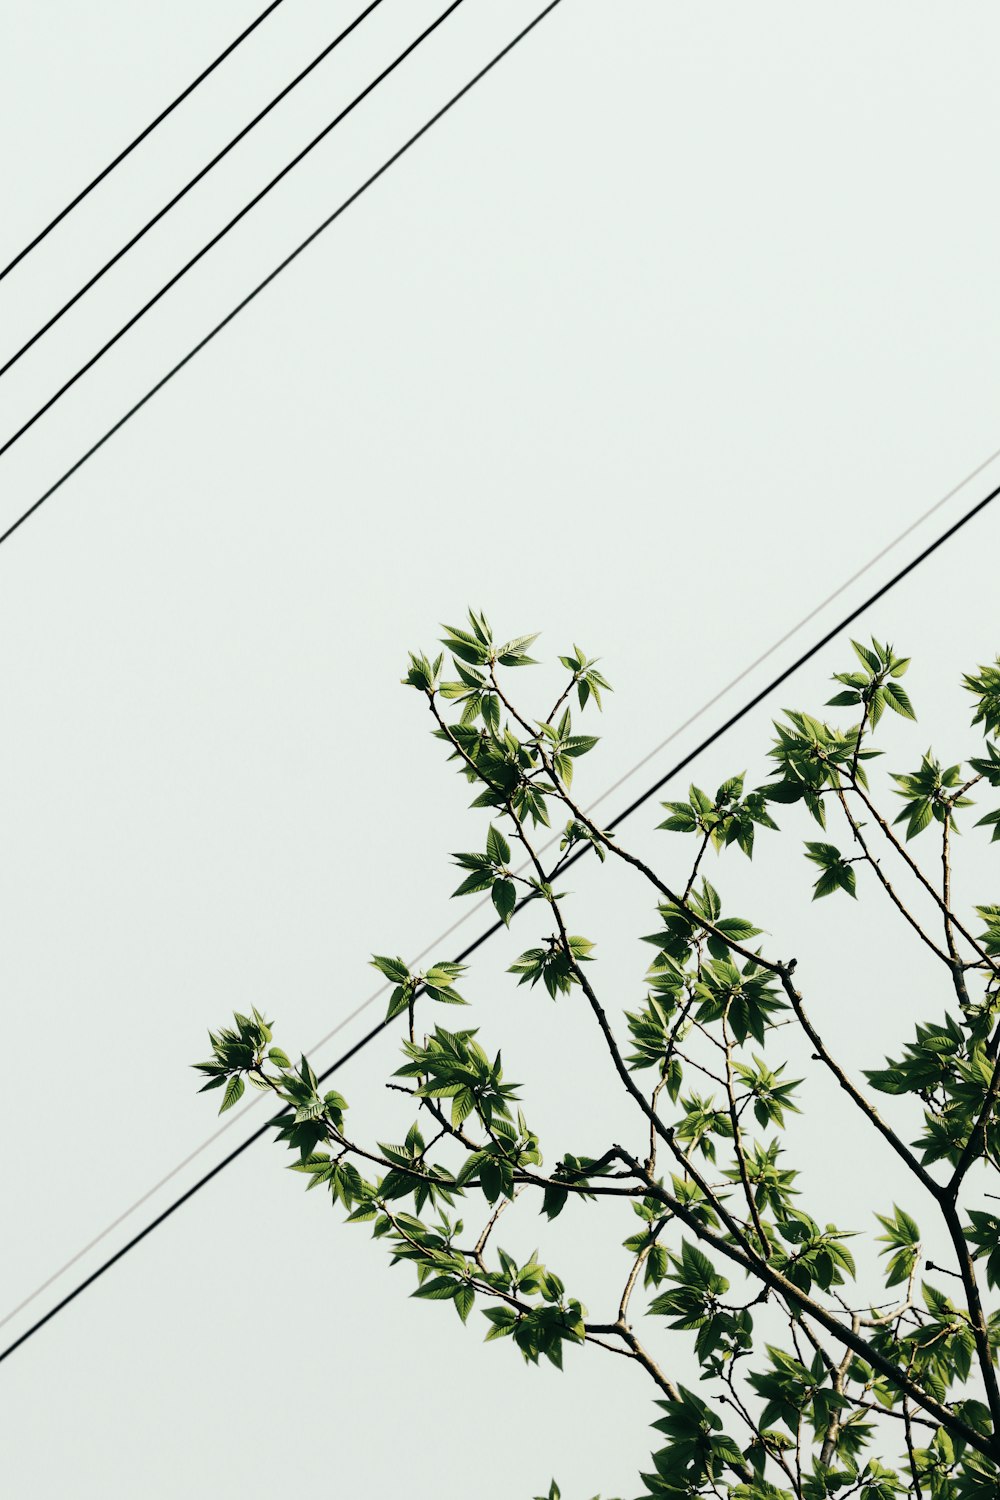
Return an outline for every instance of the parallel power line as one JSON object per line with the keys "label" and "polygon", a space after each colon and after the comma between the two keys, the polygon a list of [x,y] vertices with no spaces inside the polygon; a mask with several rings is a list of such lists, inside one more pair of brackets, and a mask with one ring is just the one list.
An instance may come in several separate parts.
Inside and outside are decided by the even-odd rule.
{"label": "parallel power line", "polygon": [[239,35],[153,120],[54,217],[0,272],[0,282],[37,246],[122,162],[241,45],[284,0],[273,0],[241,34]]}
{"label": "parallel power line", "polygon": [[[878,588],[845,615],[808,648],[625,807],[605,826],[612,833],[670,781],[715,743],[876,602],[880,600],[1000,497],[998,485]],[[261,1125],[150,1222],[0,1353],[1,1364],[56,1316],[267,1133],[273,1127],[270,1119]],[[389,1028],[390,1021],[384,1018],[317,1076],[322,1083]],[[456,955],[454,962],[463,962],[506,925],[499,919],[492,922]],[[555,879],[588,854],[594,846],[588,843],[579,845],[558,864]],[[517,903],[517,912],[537,898],[534,891]]]}
{"label": "parallel power line", "polygon": [[330,42],[244,126],[176,193],[123,245],[12,355],[0,367],[0,377],[7,373],[47,332],[131,250],[200,182],[351,34],[384,0],[371,0],[370,4]]}
{"label": "parallel power line", "polygon": [[258,204],[392,73],[463,4],[465,0],[451,0],[450,4],[385,68],[331,120],[257,193],[131,317],[0,446],[1,457],[91,369],[195,266]]}
{"label": "parallel power line", "polygon": [[263,291],[366,192],[557,7],[562,0],[551,0],[548,5],[412,135],[397,150],[302,241],[180,360],[131,407],[0,535],[0,545],[5,542],[50,498],[77,472]]}

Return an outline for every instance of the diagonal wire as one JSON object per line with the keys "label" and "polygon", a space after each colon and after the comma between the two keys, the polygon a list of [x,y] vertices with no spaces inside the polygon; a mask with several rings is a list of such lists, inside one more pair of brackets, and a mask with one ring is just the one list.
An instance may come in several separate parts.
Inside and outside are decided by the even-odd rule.
{"label": "diagonal wire", "polygon": [[0,282],[39,244],[123,161],[229,56],[241,45],[284,0],[273,0],[240,35],[239,35],[148,125],[53,218],[0,272]]}
{"label": "diagonal wire", "polygon": [[560,4],[562,0],[551,0],[542,11],[433,115],[394,153],[323,221],[180,360],[130,408],[68,469],[0,535],[1,545],[45,503],[263,291],[401,158],[484,77]]}
{"label": "diagonal wire", "polygon": [[[844,616],[839,621],[701,741],[649,787],[611,820],[607,830],[616,828],[652,797],[670,780],[686,768],[859,617],[894,588],[992,504],[1000,494],[999,485],[981,499],[912,559]],[[0,1353],[0,1364],[171,1216],[185,1203],[267,1133],[272,1122],[266,1121],[260,1126],[133,1237]],[[322,1083],[389,1027],[391,1021],[387,1017],[375,1025],[357,1042],[318,1075],[318,1081]],[[455,962],[463,962],[506,925],[496,919],[456,955]],[[987,460],[963,481],[902,532],[897,541],[908,534],[991,461]],[[321,1046],[375,1001],[387,986],[383,986],[334,1027],[318,1045]],[[587,854],[593,846],[589,843],[580,846],[559,864],[559,873],[563,872]],[[893,542],[829,596],[827,602],[838,596],[855,579],[866,571],[893,546]],[[21,1303],[4,1321],[5,1322],[49,1285],[83,1254],[84,1250]],[[85,1248],[91,1248],[154,1192],[154,1187]],[[165,1178],[165,1182],[220,1134],[220,1130]],[[460,918],[430,947],[424,949],[418,958],[422,958],[465,919]],[[763,660],[793,634],[794,630],[787,634],[757,661]],[[518,911],[536,898],[532,892],[518,904]],[[708,709],[706,705],[686,723],[692,722]],[[812,619],[817,611],[813,609],[800,624]],[[753,668],[748,668],[736,681],[740,680]],[[610,794],[609,788],[598,800]],[[668,739],[680,733],[679,728]]]}
{"label": "diagonal wire", "polygon": [[593,806],[597,805],[621,786],[738,685],[747,678],[806,625],[813,620],[888,554],[1000,457],[999,447],[877,552],[861,567],[805,615],[789,630],[750,663],[695,712],[601,794]]}
{"label": "diagonal wire", "polygon": [[385,68],[329,122],[257,193],[150,298],[7,439],[0,446],[0,457],[23,436],[191,270],[236,226],[317,146],[433,33],[442,25],[465,0],[451,0],[450,4]]}
{"label": "diagonal wire", "polygon": [[0,378],[6,373],[94,286],[217,165],[303,81],[381,4],[383,0],[371,0],[370,4],[276,95],[109,259],[12,355],[0,367]]}

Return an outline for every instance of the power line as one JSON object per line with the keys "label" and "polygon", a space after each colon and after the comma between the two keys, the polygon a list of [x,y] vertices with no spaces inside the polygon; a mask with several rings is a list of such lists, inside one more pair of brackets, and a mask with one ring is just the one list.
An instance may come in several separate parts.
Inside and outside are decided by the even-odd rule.
{"label": "power line", "polygon": [[465,0],[452,0],[445,10],[423,31],[303,148],[256,194],[130,318],[46,401],[0,447],[0,457],[4,454],[88,372],[112,348],[196,265],[276,186],[456,10]]}
{"label": "power line", "polygon": [[[686,768],[860,616],[906,578],[1000,496],[1000,486],[996,487],[822,636],[650,786],[612,819],[607,826],[609,831],[619,826],[668,782]],[[206,1185],[268,1132],[272,1123],[268,1120],[203,1176],[0,1353],[0,1364],[5,1360]],[[384,1019],[317,1076],[322,1083],[389,1027],[389,1019]],[[506,925],[499,918],[491,923],[456,955],[455,962],[463,962]],[[592,844],[581,844],[557,866],[560,875],[591,851]],[[534,891],[517,904],[518,911],[537,898]]]}
{"label": "power line", "polygon": [[15,532],[192,360],[274,280],[408,151],[549,14],[560,4],[562,0],[550,0],[543,10],[433,115],[394,153],[323,221],[180,360],[130,408],[68,469],[0,535],[0,546]]}
{"label": "power line", "polygon": [[219,54],[211,64],[200,74],[96,176],[0,271],[0,282],[123,161],[229,56],[243,43],[284,0],[273,0],[256,19]]}
{"label": "power line", "polygon": [[[910,561],[801,655],[787,668],[707,737],[680,763],[658,779],[610,822],[608,831],[612,830],[652,797],[674,775],[694,758],[712,745],[837,636],[863,612],[880,600],[1000,496],[998,485]],[[590,846],[583,846],[565,863],[563,869],[573,862]]]}
{"label": "power line", "polygon": [[[588,815],[718,703],[880,561],[901,542],[1000,457],[998,448],[909,524],[738,673],[585,807]],[[234,1111],[198,1145],[103,1228],[0,1319],[1,1329],[177,1176],[219,1138],[241,1124],[253,1108],[263,1102],[263,1096],[256,1092],[241,1110]],[[411,969],[431,953],[439,950],[448,937],[492,903],[487,895],[470,905],[428,945],[410,959]],[[309,1048],[307,1054],[314,1058],[325,1046],[385,993],[389,986],[383,983]],[[561,836],[556,833],[540,847],[540,853],[547,853]]]}
{"label": "power line", "polygon": [[0,367],[0,378],[8,371],[91,289],[175,206],[303,81],[384,1],[372,0],[365,10],[341,32],[260,111],[96,272]]}
{"label": "power line", "polygon": [[1000,457],[1000,449],[997,449],[909,524],[865,563],[815,606],[793,626],[721,688],[686,720],[679,725],[600,795],[592,807],[596,806],[615,791],[723,698],[823,611],[891,551]]}

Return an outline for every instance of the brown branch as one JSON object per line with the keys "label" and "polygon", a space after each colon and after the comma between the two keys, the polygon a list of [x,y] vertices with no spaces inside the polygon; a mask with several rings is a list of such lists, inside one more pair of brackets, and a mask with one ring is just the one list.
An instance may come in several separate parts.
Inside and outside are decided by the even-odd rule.
{"label": "brown branch", "polygon": [[950,1200],[955,1200],[962,1182],[973,1162],[982,1142],[984,1142],[986,1127],[1000,1096],[1000,1059],[995,1066],[982,1108],[945,1191]]}
{"label": "brown branch", "polygon": [[905,1439],[909,1465],[914,1487],[915,1500],[922,1500],[923,1493],[920,1483],[915,1457],[911,1420],[908,1397],[904,1395],[902,1403],[902,1414],[905,1426]]}
{"label": "brown branch", "polygon": [[557,699],[549,713],[545,722],[550,724],[571,693],[573,688],[579,680],[578,674],[574,672],[571,677],[569,682]]}
{"label": "brown branch", "polygon": [[[940,909],[944,912],[944,904],[941,895],[895,834],[860,782],[853,780],[850,787],[860,799],[900,858],[904,861]],[[1000,975],[1000,963],[989,955],[956,916],[951,915],[955,928],[976,953],[980,961],[995,974]]]}
{"label": "brown branch", "polygon": [[863,835],[859,824],[851,812],[847,802],[843,787],[838,781],[836,788],[837,795],[855,840],[862,850],[864,859],[873,870],[892,902],[921,939],[941,962],[951,969],[952,963],[947,954],[940,949],[903,902],[882,869],[879,861],[873,855]]}
{"label": "brown branch", "polygon": [[711,838],[710,832],[706,832],[698,849],[694,863],[683,893],[682,899],[686,902],[691,893],[703,857]]}
{"label": "brown branch", "polygon": [[794,1488],[796,1484],[796,1478],[779,1448],[769,1448],[763,1437],[762,1430],[754,1420],[737,1393],[733,1378],[733,1365],[730,1361],[724,1369],[723,1379],[730,1392],[729,1398],[724,1395],[719,1397],[720,1405],[729,1404],[752,1431],[765,1455],[779,1466]]}
{"label": "brown branch", "polygon": [[927,1171],[879,1112],[861,1092],[829,1052],[807,1014],[802,995],[796,988],[791,977],[797,962],[792,960],[786,965],[779,966],[779,975],[782,986],[804,1031],[812,1045],[816,1056],[836,1078],[837,1082],[935,1200],[941,1201],[943,1189]]}
{"label": "brown branch", "polygon": [[947,1196],[942,1200],[941,1208],[956,1257],[968,1306],[969,1317],[976,1346],[977,1358],[985,1388],[995,1434],[1000,1435],[1000,1390],[986,1321],[974,1267],[953,1196]]}
{"label": "brown branch", "polygon": [[864,734],[868,719],[870,708],[870,702],[865,698],[863,705],[863,713],[858,728],[856,741],[852,758],[850,775],[852,781],[857,779],[860,756]]}
{"label": "brown branch", "polygon": [[[840,1409],[836,1408],[831,1415],[822,1445],[820,1459],[821,1464],[829,1466],[836,1451],[841,1425]],[[846,1375],[854,1355],[849,1348],[834,1372],[832,1384],[835,1392],[842,1397]],[[852,1321],[853,1331],[858,1332],[858,1321],[855,1317]]]}
{"label": "brown branch", "polygon": [[672,1401],[678,1401],[680,1397],[677,1388],[665,1375],[641,1344],[629,1327],[623,1326],[620,1330],[620,1335],[638,1362],[668,1396]]}
{"label": "brown branch", "polygon": [[951,970],[957,998],[963,1010],[968,1011],[971,1003],[964,975],[964,968],[955,941],[951,906],[950,817],[946,816],[942,832],[942,885],[943,919],[946,944],[951,961]]}
{"label": "brown branch", "polygon": [[763,1255],[766,1259],[771,1253],[771,1244],[761,1220],[754,1192],[749,1178],[742,1138],[742,1132],[736,1105],[732,1061],[732,1042],[729,1032],[727,1017],[723,1015],[722,1023],[725,1051],[726,1075],[725,1084],[731,1125],[733,1132],[734,1150],[744,1195]]}
{"label": "brown branch", "polygon": [[[693,991],[687,995],[678,1015],[672,1026],[661,1070],[661,1077],[653,1092],[651,1103],[651,1113],[658,1118],[657,1106],[660,1095],[667,1082],[668,1070],[673,1057],[678,1050],[679,1034],[695,1001],[695,996]],[[650,1149],[646,1167],[650,1173],[654,1172],[656,1159],[656,1131],[654,1121],[650,1121]]]}
{"label": "brown branch", "polygon": [[[783,1273],[746,1251],[741,1245],[723,1237],[703,1224],[691,1210],[663,1188],[646,1177],[647,1195],[665,1203],[682,1222],[703,1242],[781,1295],[787,1304],[808,1315],[843,1345],[849,1348],[910,1396],[913,1401],[952,1433],[995,1462],[1000,1460],[1000,1441],[995,1437],[984,1437],[947,1407],[918,1385],[903,1371],[856,1332],[840,1323],[832,1312],[793,1284]],[[619,1146],[620,1157],[640,1173],[641,1165]]]}
{"label": "brown branch", "polygon": [[501,1215],[513,1201],[520,1189],[515,1189],[515,1193],[510,1199],[501,1198],[482,1231],[474,1247],[472,1257],[480,1267],[484,1270],[483,1254],[490,1235]]}
{"label": "brown branch", "polygon": [[631,1268],[620,1299],[618,1315],[618,1323],[624,1325],[626,1321],[630,1299],[638,1278],[639,1272],[646,1260],[669,1216],[668,1214],[657,1221],[650,1233],[649,1241],[637,1255]]}
{"label": "brown branch", "polygon": [[537,727],[528,723],[511,703],[504,693],[499,684],[496,674],[495,663],[490,663],[489,670],[490,682],[495,693],[511,715],[533,742],[537,742],[539,737],[539,731]]}
{"label": "brown branch", "polygon": [[[655,1171],[657,1134],[654,1124],[651,1120],[649,1130],[649,1152],[646,1165],[650,1172]],[[658,1114],[658,1106],[659,1098],[667,1083],[667,1079],[664,1071],[652,1092],[650,1103],[651,1113]]]}

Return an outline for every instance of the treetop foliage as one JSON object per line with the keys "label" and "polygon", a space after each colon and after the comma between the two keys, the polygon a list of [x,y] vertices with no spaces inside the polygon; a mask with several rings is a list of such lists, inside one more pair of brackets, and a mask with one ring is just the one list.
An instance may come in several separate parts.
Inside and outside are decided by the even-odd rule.
{"label": "treetop foliage", "polygon": [[[836,722],[795,709],[776,722],[770,777],[748,788],[745,771],[666,803],[662,831],[691,841],[680,875],[666,874],[681,846],[671,840],[656,869],[588,816],[573,779],[598,740],[577,730],[574,714],[600,709],[611,686],[581,647],[558,657],[568,677],[544,717],[514,701],[509,675],[533,664],[534,634],[498,641],[483,613],[471,612],[466,626],[446,626],[440,655],[412,653],[404,682],[422,696],[437,735],[487,820],[474,850],[456,853],[457,897],[487,892],[506,925],[529,904],[551,930],[509,967],[516,982],[588,1015],[607,1055],[607,1090],[626,1094],[634,1111],[631,1134],[595,1155],[565,1153],[548,1166],[520,1089],[480,1030],[442,1025],[437,1005],[464,1006],[464,967],[446,959],[418,971],[396,956],[371,960],[390,984],[387,1018],[401,1018],[403,1060],[390,1086],[411,1095],[414,1119],[402,1143],[358,1141],[347,1123],[347,1101],[272,1043],[271,1025],[257,1009],[210,1035],[212,1058],[196,1065],[227,1111],[250,1085],[272,1091],[281,1107],[273,1122],[298,1171],[413,1271],[416,1297],[451,1304],[464,1325],[480,1309],[487,1343],[509,1339],[529,1365],[601,1350],[622,1354],[655,1396],[656,1447],[640,1479],[643,1497],[726,1497],[730,1500],[895,1500],[1000,1500],[1000,1309],[992,1297],[1000,1283],[1000,904],[960,911],[952,897],[954,839],[967,821],[999,838],[1000,659],[963,676],[972,704],[973,752],[946,763],[927,749],[910,769],[891,772],[887,809],[868,779],[884,714],[915,722],[916,709],[900,682],[910,663],[886,642],[852,643],[857,664],[834,674]],[[803,815],[803,849],[814,900],[877,902],[892,942],[917,944],[942,985],[938,1001],[888,1057],[852,1078],[816,1027],[809,997],[811,981],[749,918],[730,911],[701,868],[708,848],[745,855]],[[807,1084],[788,1073],[789,1027],[838,1086],[842,1109],[870,1134],[872,1151],[894,1159],[900,1200],[859,1204],[852,1224],[832,1222],[785,1153],[790,1118],[810,1108]],[[593,938],[572,933],[560,873],[579,848],[630,868],[644,880],[652,914],[645,982],[621,1017],[605,1011]],[[498,1245],[502,1215],[536,1212],[542,1230],[573,1201],[610,1200],[624,1233],[621,1296],[595,1316],[536,1251],[523,1260]],[[700,1391],[676,1377],[678,1339]],[[946,1245],[945,1265],[931,1260],[927,1243]],[[966,811],[985,794],[987,807],[975,821]],[[532,1041],[506,1038],[511,1057]],[[554,1480],[542,1500],[562,1500]]]}

